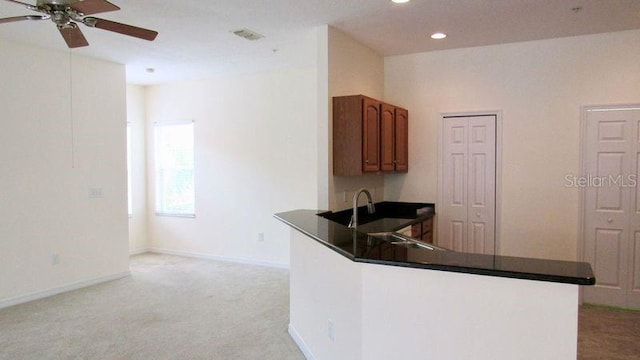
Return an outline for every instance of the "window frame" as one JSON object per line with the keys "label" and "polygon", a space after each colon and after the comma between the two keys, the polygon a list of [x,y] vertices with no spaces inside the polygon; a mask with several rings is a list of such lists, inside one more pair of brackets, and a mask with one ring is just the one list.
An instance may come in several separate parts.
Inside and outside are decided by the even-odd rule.
{"label": "window frame", "polygon": [[129,121],[127,121],[126,126],[126,145],[127,177],[127,202],[128,214],[129,218],[133,218],[133,193],[132,189],[133,185],[132,170],[133,165],[132,142],[132,123]]}
{"label": "window frame", "polygon": [[[154,143],[153,147],[154,167],[154,174],[155,198],[154,211],[156,216],[165,217],[192,218],[196,218],[196,203],[195,164],[195,120],[178,120],[176,121],[157,121],[153,123],[153,137]],[[162,178],[159,174],[162,169],[159,166],[158,129],[173,126],[179,126],[182,125],[191,125],[192,135],[192,169],[193,207],[192,212],[177,212],[165,211],[168,209],[159,209],[161,205],[161,193],[162,187],[160,183]]]}

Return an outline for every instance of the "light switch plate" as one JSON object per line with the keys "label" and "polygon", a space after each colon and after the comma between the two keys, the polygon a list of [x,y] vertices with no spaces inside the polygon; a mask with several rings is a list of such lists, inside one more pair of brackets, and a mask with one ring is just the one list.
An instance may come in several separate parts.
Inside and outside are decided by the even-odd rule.
{"label": "light switch plate", "polygon": [[101,188],[89,188],[88,190],[88,194],[89,198],[102,198],[103,196],[103,189]]}

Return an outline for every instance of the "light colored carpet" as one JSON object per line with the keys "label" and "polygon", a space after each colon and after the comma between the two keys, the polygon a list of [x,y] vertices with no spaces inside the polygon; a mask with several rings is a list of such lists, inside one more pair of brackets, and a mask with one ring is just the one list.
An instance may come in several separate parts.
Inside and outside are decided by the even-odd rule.
{"label": "light colored carpet", "polygon": [[289,313],[288,270],[162,255],[143,254],[133,257],[131,263],[132,277],[95,286],[0,310],[0,359],[14,360],[25,359],[107,359],[111,360],[124,359],[305,359],[287,332]]}

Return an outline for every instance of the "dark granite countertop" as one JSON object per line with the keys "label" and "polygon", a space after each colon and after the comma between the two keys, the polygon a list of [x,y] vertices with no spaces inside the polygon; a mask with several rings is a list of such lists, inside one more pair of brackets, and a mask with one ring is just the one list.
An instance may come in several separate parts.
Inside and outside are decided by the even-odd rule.
{"label": "dark granite countertop", "polygon": [[414,213],[391,218],[376,219],[360,226],[358,231],[349,228],[336,220],[344,223],[344,219],[337,219],[333,221],[319,215],[327,216],[327,212],[315,210],[297,210],[275,214],[276,218],[340,254],[356,262],[436,270],[503,277],[564,283],[582,285],[595,285],[595,278],[590,263],[514,257],[465,253],[450,251],[434,251],[402,246],[367,235],[364,226],[380,221],[380,228],[374,231],[395,231],[433,216],[433,212],[416,216],[414,207]]}

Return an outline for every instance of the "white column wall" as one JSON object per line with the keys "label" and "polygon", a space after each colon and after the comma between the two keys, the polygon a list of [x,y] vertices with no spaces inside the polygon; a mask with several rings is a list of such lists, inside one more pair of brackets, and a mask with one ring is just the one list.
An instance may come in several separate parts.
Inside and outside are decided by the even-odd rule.
{"label": "white column wall", "polygon": [[[125,68],[121,65],[79,56],[67,52],[61,52],[0,40],[0,84],[0,108],[2,112],[0,138],[0,291],[0,307],[18,303],[98,281],[126,275],[128,270],[125,125],[126,121]],[[99,197],[89,198],[90,188],[102,193]]]}
{"label": "white column wall", "polygon": [[147,205],[147,186],[146,182],[147,178],[146,154],[146,123],[145,102],[146,90],[144,86],[134,85],[127,85],[127,121],[130,127],[131,135],[131,189],[127,190],[131,192],[132,204],[132,213],[129,218],[129,250],[131,254],[146,252],[150,247],[147,235],[147,220],[148,216]]}
{"label": "white column wall", "polygon": [[339,210],[351,207],[353,194],[360,188],[365,187],[371,191],[375,202],[383,201],[385,197],[385,189],[384,176],[380,174],[369,174],[351,177],[339,176],[333,176],[332,131],[332,97],[337,96],[354,95],[361,94],[382,100],[384,89],[384,59],[373,50],[361,44],[342,32],[329,26],[326,31],[326,39],[328,90],[328,114],[327,118],[328,146],[329,202],[329,210]]}

